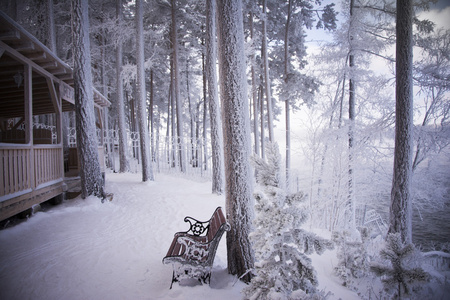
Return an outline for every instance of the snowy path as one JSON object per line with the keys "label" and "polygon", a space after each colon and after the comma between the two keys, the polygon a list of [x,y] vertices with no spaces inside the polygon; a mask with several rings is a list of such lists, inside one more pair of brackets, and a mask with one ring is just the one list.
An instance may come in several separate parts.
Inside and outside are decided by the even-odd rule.
{"label": "snowy path", "polygon": [[102,204],[95,198],[69,200],[47,212],[39,212],[29,220],[12,228],[0,231],[0,299],[203,299],[239,299],[240,283],[233,287],[234,278],[225,273],[226,261],[225,238],[221,241],[216,258],[211,286],[180,287],[176,283],[170,291],[171,266],[161,264],[175,232],[187,230],[183,218],[188,215],[204,220],[208,219],[217,206],[224,206],[224,197],[212,195],[210,191],[210,183],[199,183],[179,178],[159,175],[156,182],[141,183],[140,175],[128,174],[107,174],[107,190],[114,193],[114,201]]}
{"label": "snowy path", "polygon": [[[184,286],[174,285],[173,289],[169,290],[172,273],[172,267],[161,263],[169,247],[175,232],[187,230],[187,224],[183,220],[186,215],[207,221],[218,205],[224,207],[224,196],[211,195],[211,182],[201,183],[181,178],[158,174],[155,182],[142,183],[140,174],[123,174],[107,174],[107,191],[114,193],[113,202],[102,203],[96,198],[67,200],[62,204],[44,212],[39,212],[27,221],[10,228],[0,231],[0,300],[20,299],[73,300],[177,299],[196,299],[233,300],[242,298],[240,292],[244,286],[242,282],[235,283],[235,277],[228,275],[226,269],[226,244],[224,236],[219,244],[210,285]],[[313,258],[319,279],[319,289],[331,290],[335,295],[329,299],[358,299],[357,295],[342,287],[332,274],[334,255],[327,254]]]}

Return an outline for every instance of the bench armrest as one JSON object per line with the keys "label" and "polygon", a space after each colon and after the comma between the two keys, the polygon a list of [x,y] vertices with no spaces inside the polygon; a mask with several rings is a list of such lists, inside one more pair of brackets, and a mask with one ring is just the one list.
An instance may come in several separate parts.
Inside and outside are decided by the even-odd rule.
{"label": "bench armrest", "polygon": [[185,232],[193,235],[198,236],[203,235],[209,228],[210,221],[200,221],[194,218],[188,216],[184,218],[184,221],[188,223],[190,227],[189,230]]}

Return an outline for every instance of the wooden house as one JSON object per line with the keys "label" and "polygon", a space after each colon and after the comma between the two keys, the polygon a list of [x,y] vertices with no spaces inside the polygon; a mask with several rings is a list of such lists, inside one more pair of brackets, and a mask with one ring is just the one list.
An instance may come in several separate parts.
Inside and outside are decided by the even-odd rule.
{"label": "wooden house", "polygon": [[[74,110],[73,70],[33,36],[0,10],[0,221],[30,208],[35,205],[63,194],[69,185],[80,182],[68,177],[70,173],[76,175],[78,165],[76,146],[69,149],[63,145],[63,113]],[[94,97],[97,125],[101,129],[105,108],[111,103],[96,90],[94,90]],[[99,142],[99,154],[101,165],[104,164],[102,142]]]}

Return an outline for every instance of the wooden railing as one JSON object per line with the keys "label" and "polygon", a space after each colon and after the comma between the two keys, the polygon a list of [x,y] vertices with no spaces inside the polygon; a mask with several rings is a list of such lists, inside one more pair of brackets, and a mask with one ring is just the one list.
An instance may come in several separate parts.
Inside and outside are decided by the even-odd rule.
{"label": "wooden railing", "polygon": [[425,261],[429,264],[433,266],[435,270],[442,271],[449,271],[450,269],[450,254],[445,252],[439,251],[431,251],[429,252],[425,252],[424,255]]}
{"label": "wooden railing", "polygon": [[62,162],[63,164],[62,155],[62,150],[60,147],[56,148],[49,146],[43,146],[34,147],[35,186],[51,181],[59,179],[63,177],[62,170]]}
{"label": "wooden railing", "polygon": [[0,148],[0,197],[34,188],[42,184],[63,178],[62,159],[62,150],[60,146],[54,145],[41,145],[31,148],[28,146],[2,146]]}
{"label": "wooden railing", "polygon": [[103,146],[98,146],[97,153],[98,151],[98,155],[100,166],[101,172],[105,172],[105,155]]}
{"label": "wooden railing", "polygon": [[32,180],[30,172],[31,159],[30,155],[31,151],[28,147],[15,146],[8,149],[0,148],[0,196],[2,196],[26,190],[32,187]]}

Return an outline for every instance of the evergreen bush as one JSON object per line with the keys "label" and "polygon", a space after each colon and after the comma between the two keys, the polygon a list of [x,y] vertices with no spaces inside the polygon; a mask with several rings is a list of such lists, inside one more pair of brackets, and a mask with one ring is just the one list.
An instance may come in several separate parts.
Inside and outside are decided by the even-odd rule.
{"label": "evergreen bush", "polygon": [[280,177],[280,168],[281,160],[277,145],[269,142],[266,152],[267,161],[260,158],[252,158],[257,174],[257,182],[262,189],[255,192],[256,205],[255,210],[254,230],[250,235],[256,259],[254,272],[254,276],[249,286],[244,289],[245,299],[318,299],[323,298],[323,292],[317,291],[318,280],[310,259],[308,255],[315,252],[321,254],[327,249],[332,249],[333,245],[331,241],[322,238],[301,228],[307,219],[307,213],[302,204],[305,200],[305,195],[301,192],[288,195],[282,187]]}
{"label": "evergreen bush", "polygon": [[380,256],[391,264],[388,266],[379,263],[371,265],[370,269],[378,276],[380,276],[385,288],[386,292],[391,292],[393,299],[402,299],[406,296],[412,294],[413,290],[412,288],[419,283],[429,281],[429,274],[422,269],[418,264],[418,256],[420,255],[412,243],[403,243],[399,233],[390,233],[387,238],[385,249],[381,250]]}

